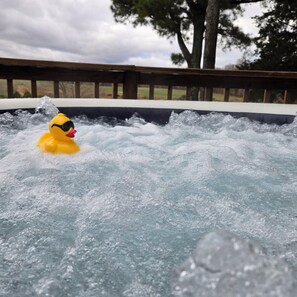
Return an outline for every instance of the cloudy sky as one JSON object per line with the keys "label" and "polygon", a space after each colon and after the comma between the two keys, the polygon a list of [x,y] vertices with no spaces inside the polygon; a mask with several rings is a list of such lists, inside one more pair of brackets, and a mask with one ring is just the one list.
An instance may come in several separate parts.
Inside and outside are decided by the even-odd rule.
{"label": "cloudy sky", "polygon": [[[130,25],[116,24],[110,10],[111,0],[0,0],[0,57],[62,61],[120,64],[129,64],[145,66],[156,66],[171,67],[170,53],[180,51],[175,40],[169,40],[160,37],[150,27],[140,27],[134,28]],[[245,16],[237,20],[245,32],[255,35],[256,29],[250,17],[259,14],[261,10],[259,4],[247,4]],[[228,64],[234,64],[243,54],[235,49],[225,52],[218,49],[216,67],[223,67]]]}

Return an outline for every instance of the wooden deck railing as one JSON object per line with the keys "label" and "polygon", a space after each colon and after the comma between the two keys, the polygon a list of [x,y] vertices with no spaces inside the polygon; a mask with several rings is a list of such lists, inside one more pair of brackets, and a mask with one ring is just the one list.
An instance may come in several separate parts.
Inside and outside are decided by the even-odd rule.
{"label": "wooden deck railing", "polygon": [[113,83],[113,98],[118,98],[118,85],[122,83],[123,89],[123,98],[132,99],[137,99],[138,85],[149,85],[149,98],[154,100],[154,94],[155,86],[167,86],[167,99],[172,99],[172,91],[174,86],[185,87],[188,89],[186,98],[190,100],[190,89],[194,87],[204,88],[206,90],[214,88],[224,88],[224,101],[229,101],[230,89],[244,89],[243,98],[244,102],[250,101],[249,94],[250,90],[259,89],[265,90],[262,102],[271,103],[271,94],[273,90],[280,90],[284,91],[284,103],[292,103],[292,94],[296,94],[297,84],[297,72],[240,71],[226,70],[215,70],[172,68],[140,67],[129,65],[115,65],[95,64],[25,60],[0,58],[0,79],[5,79],[7,82],[7,97],[11,99],[14,95],[14,80],[31,80],[31,93],[32,97],[37,97],[37,81],[53,81],[53,93],[56,98],[60,98],[59,82],[66,81],[75,82],[75,97],[80,98],[80,83],[85,82],[90,82],[94,83],[94,97],[99,99],[99,83]]}

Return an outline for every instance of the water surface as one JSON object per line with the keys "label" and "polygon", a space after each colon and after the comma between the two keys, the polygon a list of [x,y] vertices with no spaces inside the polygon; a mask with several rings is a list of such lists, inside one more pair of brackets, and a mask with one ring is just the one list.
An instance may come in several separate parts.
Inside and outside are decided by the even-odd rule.
{"label": "water surface", "polygon": [[242,237],[257,241],[268,256],[281,258],[288,262],[296,279],[297,261],[297,122],[285,126],[265,125],[243,119],[236,119],[218,114],[200,116],[192,112],[172,115],[168,124],[161,126],[146,122],[136,115],[123,122],[92,120],[82,117],[73,119],[77,130],[76,140],[82,150],[74,155],[52,155],[41,152],[36,146],[37,139],[46,131],[51,112],[47,115],[19,112],[14,115],[0,114],[0,296],[171,296],[170,287],[172,273],[191,253],[199,239],[208,232],[223,229]]}

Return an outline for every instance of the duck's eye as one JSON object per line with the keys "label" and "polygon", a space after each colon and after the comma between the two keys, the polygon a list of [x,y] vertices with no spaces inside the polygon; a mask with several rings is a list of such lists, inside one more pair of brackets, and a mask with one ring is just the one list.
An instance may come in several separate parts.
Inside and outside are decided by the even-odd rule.
{"label": "duck's eye", "polygon": [[70,128],[74,128],[74,125],[72,121],[69,121],[65,122],[65,123],[61,125],[57,124],[53,124],[51,127],[57,126],[58,127],[64,131],[65,132],[67,132]]}

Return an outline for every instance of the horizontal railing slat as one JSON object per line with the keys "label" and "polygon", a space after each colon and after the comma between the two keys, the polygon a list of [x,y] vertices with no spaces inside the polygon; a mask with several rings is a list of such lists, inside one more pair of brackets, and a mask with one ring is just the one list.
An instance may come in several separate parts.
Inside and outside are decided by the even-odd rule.
{"label": "horizontal railing slat", "polygon": [[297,78],[286,78],[264,77],[257,77],[253,76],[249,77],[242,77],[240,72],[237,77],[227,77],[225,73],[225,75],[216,75],[188,74],[183,74],[175,75],[155,73],[151,75],[147,73],[140,73],[139,84],[171,85],[186,86],[194,86],[224,88],[234,88],[251,89],[256,88],[263,89],[267,88],[276,89],[284,89],[297,88]]}
{"label": "horizontal railing slat", "polygon": [[118,83],[123,81],[123,72],[96,71],[94,70],[83,70],[79,69],[75,70],[59,68],[44,68],[40,67],[18,66],[4,66],[0,64],[0,79],[18,79],[29,80],[52,81],[56,80],[63,81],[69,81],[92,82],[96,81],[101,82],[118,82]]}

